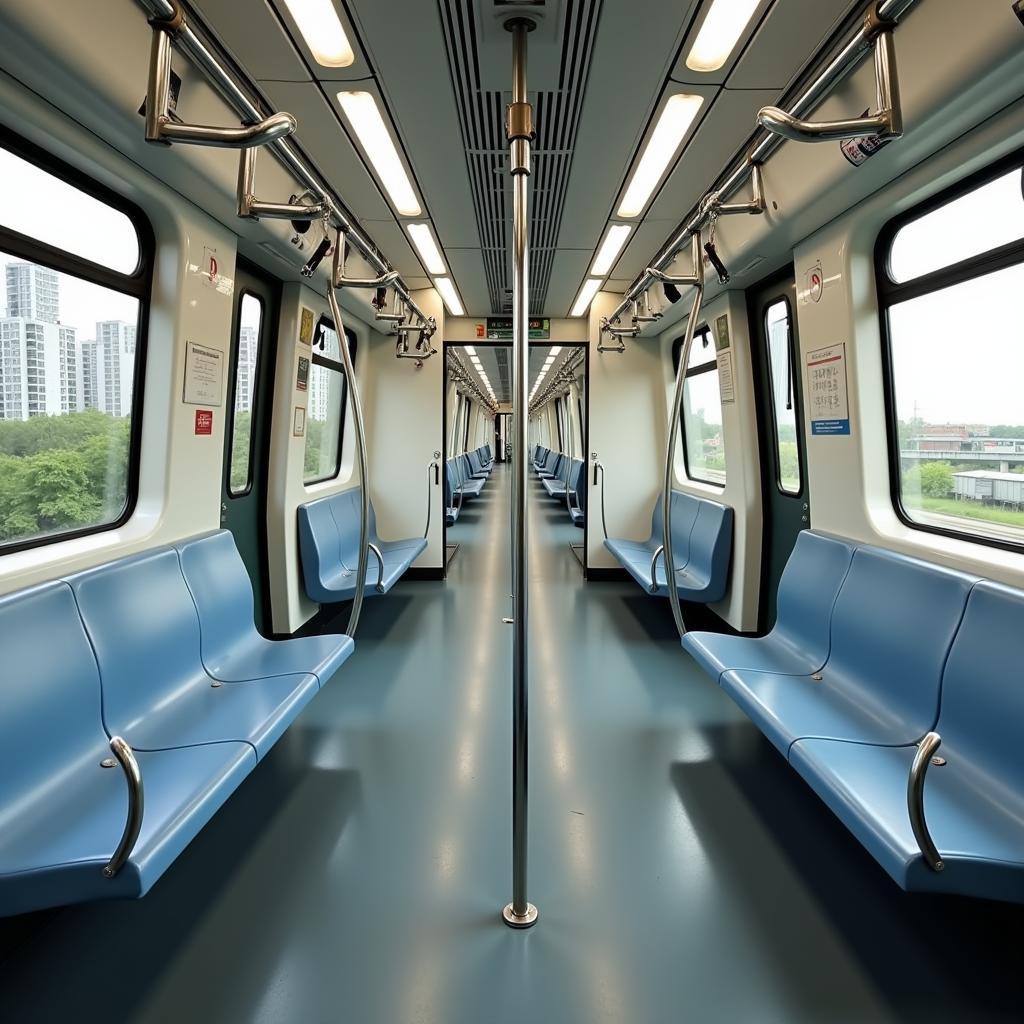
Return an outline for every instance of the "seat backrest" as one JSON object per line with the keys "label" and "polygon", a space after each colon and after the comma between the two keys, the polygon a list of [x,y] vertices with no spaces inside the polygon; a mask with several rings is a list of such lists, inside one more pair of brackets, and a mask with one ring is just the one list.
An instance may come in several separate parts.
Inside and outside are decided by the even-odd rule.
{"label": "seat backrest", "polygon": [[819,666],[824,665],[829,655],[830,628],[833,606],[849,570],[855,549],[855,544],[805,530],[800,532],[781,578],[778,590],[776,624],[771,636],[789,644],[807,654],[809,661]]}
{"label": "seat backrest", "polygon": [[470,468],[471,473],[479,473],[483,470],[479,458],[479,454],[477,450],[472,452],[468,453],[466,457]]}
{"label": "seat backrest", "polygon": [[[341,563],[351,569],[355,569],[358,563],[362,494],[359,486],[334,494],[322,500],[328,502],[335,521],[339,537]],[[377,536],[375,511],[370,501],[368,519],[368,542],[376,544],[380,541]]]}
{"label": "seat backrest", "polygon": [[253,589],[250,578],[231,534],[226,530],[175,543],[185,581],[196,605],[200,620],[202,652],[206,663],[210,664],[239,640],[255,633]]}
{"label": "seat backrest", "polygon": [[727,580],[732,538],[733,511],[730,507],[705,499],[695,499],[700,503],[697,514],[689,539],[689,558],[687,567],[720,585],[717,589],[723,592]]}
{"label": "seat backrest", "polygon": [[101,715],[101,689],[95,658],[80,618],[71,589],[63,580],[16,592],[0,599],[0,650],[3,662],[0,672],[0,836],[6,832],[6,817],[25,810],[30,800],[41,810],[49,789],[78,772],[97,767],[96,751],[107,742]]}
{"label": "seat backrest", "polygon": [[[673,552],[673,565],[676,570],[685,567],[689,559],[690,537],[699,509],[699,499],[679,491],[673,490],[671,512]],[[662,493],[659,493],[652,515],[652,531],[648,543],[654,548],[663,545],[663,534]],[[664,566],[663,561],[659,558],[659,570]]]}
{"label": "seat backrest", "polygon": [[581,460],[576,460],[572,475],[570,476],[569,489],[573,493],[575,506],[584,511],[586,510],[587,480],[587,475],[585,471],[585,463]]}
{"label": "seat backrest", "polygon": [[342,554],[341,540],[335,519],[328,503],[321,498],[300,506],[297,511],[300,555],[304,578],[308,584],[318,581],[322,584],[326,582],[330,567],[338,564]]}
{"label": "seat backrest", "polygon": [[559,453],[552,450],[549,450],[545,460],[543,470],[550,473],[555,471],[555,467],[557,464],[560,457]]}
{"label": "seat backrest", "polygon": [[838,672],[869,692],[889,713],[909,723],[924,723],[925,729],[933,723],[938,712],[940,682],[945,661],[963,615],[969,593],[978,578],[877,547],[858,547],[833,609],[830,632],[830,656],[825,672]]}
{"label": "seat backrest", "polygon": [[176,549],[164,546],[113,562],[68,578],[98,662],[103,694],[103,719],[110,733],[121,733],[130,744],[133,725],[182,686],[183,682],[206,673],[201,661],[199,617],[184,578]]}
{"label": "seat backrest", "polygon": [[981,581],[971,591],[964,617],[946,663],[941,692],[941,708],[937,730],[956,750],[957,756],[966,757],[982,772],[995,776],[1020,797],[1024,794],[1024,759],[1021,754],[1024,731],[1024,592],[995,582]]}

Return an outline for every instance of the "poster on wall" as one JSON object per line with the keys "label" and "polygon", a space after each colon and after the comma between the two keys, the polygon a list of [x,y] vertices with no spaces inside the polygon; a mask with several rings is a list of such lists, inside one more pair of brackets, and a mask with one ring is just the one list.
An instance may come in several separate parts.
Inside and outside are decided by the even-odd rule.
{"label": "poster on wall", "polygon": [[187,404],[219,407],[222,403],[223,377],[223,354],[220,350],[187,341],[183,393],[183,402]]}
{"label": "poster on wall", "polygon": [[296,391],[304,392],[308,390],[308,385],[310,369],[310,360],[305,357],[299,357],[298,362],[296,380]]}
{"label": "poster on wall", "polygon": [[728,318],[728,314],[723,314],[714,320],[716,350],[720,352],[724,351],[729,348],[730,342]]}
{"label": "poster on wall", "polygon": [[720,389],[720,399],[723,404],[735,403],[735,388],[732,351],[726,350],[718,353],[718,369]]}
{"label": "poster on wall", "polygon": [[302,306],[301,310],[299,340],[304,345],[308,347],[312,345],[313,332],[314,328],[314,315],[313,310]]}
{"label": "poster on wall", "polygon": [[304,407],[295,407],[293,421],[293,436],[297,437],[301,437],[305,435],[306,412]]}
{"label": "poster on wall", "polygon": [[812,435],[850,435],[845,344],[844,342],[806,353],[806,375],[808,394],[808,403]]}

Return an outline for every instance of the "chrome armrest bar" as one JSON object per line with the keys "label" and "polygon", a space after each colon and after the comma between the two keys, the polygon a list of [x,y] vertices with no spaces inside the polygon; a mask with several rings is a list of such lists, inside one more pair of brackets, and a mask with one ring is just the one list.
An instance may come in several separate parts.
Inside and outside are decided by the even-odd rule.
{"label": "chrome armrest bar", "polygon": [[[856,67],[871,48],[881,28],[890,33],[894,24],[921,0],[874,0],[861,24],[836,52],[827,54],[821,58],[811,79],[787,106],[789,113],[797,119],[814,110],[844,77]],[[758,127],[744,148],[744,156],[726,166],[716,181],[714,189],[723,200],[733,195],[752,173],[754,166],[763,165],[782,142],[782,137]],[[667,266],[685,246],[690,236],[702,226],[704,217],[703,204],[698,204],[676,230],[642,274],[633,283],[608,319],[614,321],[630,308],[630,303],[646,290],[655,279],[650,270]],[[889,87],[892,98],[898,96],[895,79]],[[893,108],[898,117],[898,104]],[[881,43],[884,50],[890,43]],[[880,59],[876,48],[876,61]]]}
{"label": "chrome armrest bar", "polygon": [[651,577],[652,581],[650,591],[651,594],[657,594],[658,586],[655,573],[656,571],[656,564],[659,557],[663,555],[664,551],[664,545],[659,545],[653,555],[650,566]]}
{"label": "chrome armrest bar", "polygon": [[[259,105],[259,95],[255,86],[233,69],[229,59],[199,23],[187,23],[176,0],[136,0],[150,18],[166,23],[176,48],[190,60],[231,108],[236,111],[244,123],[259,127],[267,120]],[[329,226],[341,227],[350,242],[372,267],[383,273],[391,269],[372,240],[365,236],[356,225],[341,200],[297,147],[282,135],[266,142],[281,164],[294,175],[299,185],[316,197],[322,197],[329,209]],[[394,289],[413,311],[422,316],[426,316],[411,296],[407,286],[399,279],[394,282]],[[169,76],[168,72],[168,101],[166,105],[169,113]],[[147,104],[147,110],[153,109],[153,104]]]}
{"label": "chrome armrest bar", "polygon": [[257,219],[262,218],[298,221],[312,221],[324,218],[330,213],[326,199],[308,204],[299,203],[295,197],[288,203],[270,203],[257,200],[254,193],[255,181],[255,165],[257,150],[253,148],[245,148],[240,152],[237,191],[237,212],[239,217]]}
{"label": "chrome armrest bar", "polygon": [[172,38],[184,24],[184,15],[180,7],[174,3],[175,13],[171,19],[153,19],[151,23],[153,31],[147,87],[145,114],[145,137],[147,142],[162,144],[181,143],[222,148],[245,148],[262,146],[292,134],[297,126],[296,119],[289,113],[277,113],[251,124],[235,128],[185,124],[173,120],[170,111],[170,89]]}
{"label": "chrome armrest bar", "polygon": [[596,453],[592,453],[592,459],[594,470],[594,486],[598,485],[598,475],[600,472],[600,502],[602,527],[604,539],[608,540],[608,533],[606,523],[604,485],[605,468],[598,458]]}
{"label": "chrome armrest bar", "polygon": [[928,829],[925,816],[923,799],[926,774],[933,757],[941,743],[941,736],[934,731],[928,733],[919,744],[915,754],[908,781],[907,794],[908,809],[912,830],[924,860],[933,871],[940,872],[945,866]]}
{"label": "chrome armrest bar", "polygon": [[113,736],[109,742],[110,748],[124,773],[128,789],[128,809],[126,823],[120,840],[111,858],[102,870],[103,876],[109,879],[115,877],[130,857],[140,833],[144,814],[144,786],[140,767],[129,744],[119,736]]}
{"label": "chrome armrest bar", "polygon": [[902,117],[892,28],[879,32],[874,44],[877,104],[877,112],[866,116],[848,119],[815,122],[797,117],[778,107],[766,105],[757,115],[758,124],[766,130],[787,139],[802,142],[820,142],[870,135],[883,139],[899,138],[903,132]]}
{"label": "chrome armrest bar", "polygon": [[384,564],[382,554],[378,546],[371,542],[368,545],[369,551],[373,553],[378,562],[378,579],[375,588],[378,593],[384,593],[383,580]]}

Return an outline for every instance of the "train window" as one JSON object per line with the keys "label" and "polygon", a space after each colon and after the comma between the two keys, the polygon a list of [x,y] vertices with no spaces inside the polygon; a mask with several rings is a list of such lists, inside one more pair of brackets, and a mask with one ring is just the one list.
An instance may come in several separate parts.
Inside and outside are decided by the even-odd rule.
{"label": "train window", "polygon": [[9,231],[122,274],[131,275],[138,269],[141,256],[139,235],[132,220],[127,214],[30,161],[0,146],[0,180],[5,184],[0,193],[0,225]]}
{"label": "train window", "polygon": [[235,388],[232,416],[232,441],[229,492],[233,497],[248,493],[251,483],[252,451],[252,427],[260,349],[260,337],[264,310],[262,300],[251,293],[244,293],[241,299],[236,344]]}
{"label": "train window", "polygon": [[[688,479],[723,487],[726,482],[725,452],[722,422],[722,409],[716,351],[709,328],[705,325],[697,329],[691,348],[684,386],[681,425],[685,471]],[[677,372],[683,339],[679,338],[673,346],[673,366]]]}
{"label": "train window", "polygon": [[[339,340],[333,322],[322,316],[317,326],[309,384],[304,469],[304,484],[310,484],[332,479],[338,475],[340,467],[347,399],[347,390]],[[350,332],[346,332],[351,356],[354,362],[356,345],[355,336]]]}
{"label": "train window", "polygon": [[765,312],[765,335],[778,459],[778,473],[777,484],[781,491],[788,494],[800,494],[801,478],[797,445],[795,408],[793,390],[793,363],[790,303],[784,298],[771,304]]}
{"label": "train window", "polygon": [[5,131],[0,132],[0,337],[0,552],[7,552],[114,527],[128,520],[135,503],[141,411],[145,310],[148,297],[153,235],[140,210]]}
{"label": "train window", "polygon": [[[1005,167],[958,188],[954,197],[940,196],[923,216],[917,211],[890,224],[879,240],[876,257],[885,354],[893,497],[897,513],[909,526],[1004,547],[1024,547],[1024,392],[1024,352],[1019,325],[1020,296],[1024,290],[1024,215],[1011,209],[1013,201],[1024,210],[1020,189],[1020,161],[1007,175]],[[986,232],[965,232],[965,219],[988,221]],[[1017,185],[1013,196],[1005,185],[1011,178]]]}

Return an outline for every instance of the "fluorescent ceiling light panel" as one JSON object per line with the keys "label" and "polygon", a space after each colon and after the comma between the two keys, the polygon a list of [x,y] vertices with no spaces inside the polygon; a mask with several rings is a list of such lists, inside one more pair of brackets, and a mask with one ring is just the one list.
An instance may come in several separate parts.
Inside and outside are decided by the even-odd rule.
{"label": "fluorescent ceiling light panel", "polygon": [[317,63],[324,67],[349,67],[355,62],[355,56],[332,0],[283,0]]}
{"label": "fluorescent ceiling light panel", "polygon": [[372,94],[364,91],[341,91],[336,95],[353,130],[357,136],[381,183],[399,213],[404,216],[419,216],[422,211],[409,178]]}
{"label": "fluorescent ceiling light panel", "polygon": [[433,279],[435,287],[441,296],[448,310],[451,315],[460,317],[465,315],[464,308],[460,300],[456,290],[450,278],[446,277],[438,277]]}
{"label": "fluorescent ceiling light panel", "polygon": [[604,276],[610,271],[623,247],[627,238],[632,230],[632,225],[614,224],[609,229],[602,244],[598,250],[590,273],[595,276]]}
{"label": "fluorescent ceiling light panel", "polygon": [[583,285],[570,314],[573,317],[579,317],[584,315],[593,299],[603,284],[603,280],[599,278],[590,278]]}
{"label": "fluorescent ceiling light panel", "polygon": [[703,96],[679,93],[669,98],[647,143],[618,211],[619,217],[636,217],[642,212],[691,126],[703,102]]}
{"label": "fluorescent ceiling light panel", "polygon": [[411,238],[429,274],[444,275],[447,269],[443,258],[433,236],[429,223],[409,223],[408,230]]}
{"label": "fluorescent ceiling light panel", "polygon": [[725,64],[758,6],[761,0],[713,0],[695,41],[686,59],[686,66],[691,70],[699,72],[711,72],[719,69]]}

